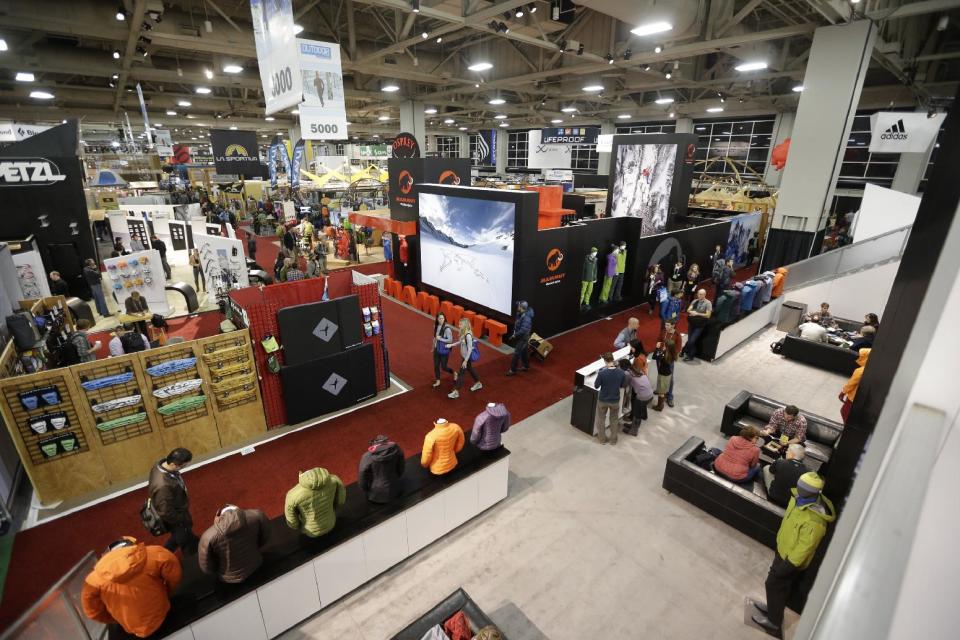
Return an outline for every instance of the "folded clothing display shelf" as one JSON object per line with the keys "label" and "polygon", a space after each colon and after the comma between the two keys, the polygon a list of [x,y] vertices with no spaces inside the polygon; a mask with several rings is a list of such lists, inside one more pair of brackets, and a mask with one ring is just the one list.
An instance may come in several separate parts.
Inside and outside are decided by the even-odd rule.
{"label": "folded clothing display shelf", "polygon": [[[263,551],[264,563],[242,584],[223,584],[200,572],[195,555],[184,558],[184,578],[172,599],[172,608],[161,628],[151,638],[193,638],[197,640],[223,638],[223,628],[232,628],[229,619],[263,620],[263,636],[258,626],[251,626],[242,637],[272,638],[327,606],[506,497],[510,451],[505,448],[486,453],[469,446],[460,453],[458,467],[445,476],[434,476],[419,465],[419,453],[406,461],[402,495],[386,505],[370,503],[357,483],[348,485],[346,502],[337,512],[336,528],[317,539],[308,538],[287,527],[282,516],[270,521],[270,541]],[[133,638],[122,634],[110,637]],[[420,541],[412,547],[409,540]]]}

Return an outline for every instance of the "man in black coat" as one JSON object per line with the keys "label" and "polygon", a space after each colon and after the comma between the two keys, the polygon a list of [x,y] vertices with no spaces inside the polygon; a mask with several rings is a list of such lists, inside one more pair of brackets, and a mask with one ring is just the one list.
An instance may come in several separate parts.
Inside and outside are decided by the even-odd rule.
{"label": "man in black coat", "polygon": [[163,269],[167,280],[171,279],[171,268],[167,260],[166,254],[167,248],[164,242],[157,237],[156,234],[152,234],[150,238],[151,245],[153,249],[157,250],[160,255],[161,263]]}
{"label": "man in black coat", "polygon": [[186,448],[175,448],[151,469],[148,486],[148,494],[153,505],[170,536],[164,547],[173,553],[179,547],[186,553],[195,554],[197,550],[198,539],[192,530],[192,518],[189,511],[189,500],[185,485],[180,472],[192,459],[192,453]]}
{"label": "man in black coat", "polygon": [[802,475],[808,471],[803,461],[805,454],[805,447],[801,444],[793,444],[788,447],[786,456],[763,468],[762,474],[768,497],[774,503],[782,507],[786,507],[791,497],[791,491],[797,486],[797,482]]}

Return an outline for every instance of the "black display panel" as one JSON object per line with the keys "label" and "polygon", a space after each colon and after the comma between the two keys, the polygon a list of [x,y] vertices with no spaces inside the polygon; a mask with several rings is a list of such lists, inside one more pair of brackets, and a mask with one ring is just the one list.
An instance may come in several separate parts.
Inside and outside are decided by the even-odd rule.
{"label": "black display panel", "polygon": [[362,343],[362,317],[359,302],[359,298],[356,294],[336,299],[339,316],[340,336],[341,345],[343,349],[348,349]]}
{"label": "black display panel", "polygon": [[284,400],[289,424],[294,424],[351,406],[360,400],[375,395],[376,382],[375,377],[373,345],[365,344],[350,350],[300,364],[283,366],[281,370]]}
{"label": "black display panel", "polygon": [[278,317],[280,336],[284,349],[284,354],[287,365],[296,365],[334,354],[343,350],[341,334],[342,329],[338,305],[337,301],[326,301],[288,307],[279,310]]}

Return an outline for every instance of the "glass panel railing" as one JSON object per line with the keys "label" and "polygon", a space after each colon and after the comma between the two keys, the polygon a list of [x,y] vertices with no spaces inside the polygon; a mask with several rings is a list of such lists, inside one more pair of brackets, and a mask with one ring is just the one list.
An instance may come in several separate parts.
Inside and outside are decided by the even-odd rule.
{"label": "glass panel railing", "polygon": [[833,250],[790,265],[785,291],[790,291],[817,281],[856,271],[901,256],[905,248],[911,227],[907,226],[869,239]]}

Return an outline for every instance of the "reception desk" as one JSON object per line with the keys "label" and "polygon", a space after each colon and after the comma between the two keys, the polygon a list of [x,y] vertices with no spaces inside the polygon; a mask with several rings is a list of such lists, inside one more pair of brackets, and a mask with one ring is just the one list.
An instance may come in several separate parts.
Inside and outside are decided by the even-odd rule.
{"label": "reception desk", "polygon": [[[598,359],[575,371],[573,399],[571,414],[571,425],[591,436],[595,434],[595,418],[597,405],[598,393],[596,386],[597,373],[606,365],[602,358]],[[630,348],[626,347],[613,352],[615,362],[629,356]]]}

